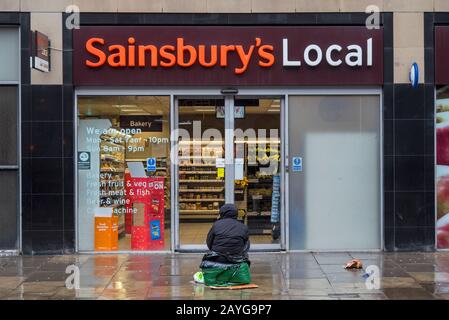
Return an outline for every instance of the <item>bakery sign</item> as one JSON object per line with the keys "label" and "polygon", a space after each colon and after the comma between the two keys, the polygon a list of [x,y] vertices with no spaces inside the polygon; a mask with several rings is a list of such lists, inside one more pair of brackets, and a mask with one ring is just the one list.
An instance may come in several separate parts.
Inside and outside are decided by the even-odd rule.
{"label": "bakery sign", "polygon": [[150,132],[162,132],[163,127],[162,123],[163,121],[162,116],[150,116],[132,115],[127,116],[120,116],[120,127],[126,130],[127,128],[131,133]]}
{"label": "bakery sign", "polygon": [[33,49],[32,64],[33,68],[43,72],[50,72],[50,42],[48,36],[38,31],[33,31]]}
{"label": "bakery sign", "polygon": [[357,85],[364,84],[379,85],[383,83],[383,30],[369,30],[364,27],[353,26],[325,27],[289,27],[193,26],[177,27],[173,26],[111,27],[83,27],[74,31],[74,49],[73,62],[74,82],[78,85],[283,85]]}

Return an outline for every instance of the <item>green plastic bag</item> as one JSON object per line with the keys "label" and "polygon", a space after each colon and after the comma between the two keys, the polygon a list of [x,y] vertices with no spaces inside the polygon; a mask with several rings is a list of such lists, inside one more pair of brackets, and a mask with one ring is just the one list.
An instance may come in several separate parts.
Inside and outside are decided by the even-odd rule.
{"label": "green plastic bag", "polygon": [[236,264],[229,265],[225,267],[219,268],[202,268],[204,280],[205,285],[210,286],[231,286],[238,285],[247,284],[251,283],[251,279],[249,267],[248,263],[242,263]]}

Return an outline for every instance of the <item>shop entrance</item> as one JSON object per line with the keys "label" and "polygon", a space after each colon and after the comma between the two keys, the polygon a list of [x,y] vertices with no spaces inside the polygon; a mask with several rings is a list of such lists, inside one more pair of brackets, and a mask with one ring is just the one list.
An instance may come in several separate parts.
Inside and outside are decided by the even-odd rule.
{"label": "shop entrance", "polygon": [[244,96],[210,96],[200,97],[178,96],[175,100],[176,138],[175,153],[177,157],[175,164],[176,189],[175,236],[175,248],[180,251],[191,250],[205,250],[207,233],[218,216],[220,207],[226,203],[234,203],[238,209],[238,219],[248,226],[252,249],[281,249],[281,189],[282,169],[281,119],[282,99],[278,97]]}

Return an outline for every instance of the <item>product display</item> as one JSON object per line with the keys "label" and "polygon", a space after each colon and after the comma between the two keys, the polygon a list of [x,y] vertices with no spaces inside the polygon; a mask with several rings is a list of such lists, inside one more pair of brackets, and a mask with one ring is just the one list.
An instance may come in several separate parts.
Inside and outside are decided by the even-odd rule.
{"label": "product display", "polygon": [[125,147],[123,141],[124,134],[120,133],[120,131],[112,128],[100,136],[101,141],[99,146],[100,152],[100,207],[110,207],[114,208],[113,214],[118,218],[118,233],[120,237],[125,231],[125,220],[122,209],[124,206],[124,181],[123,177],[125,170]]}
{"label": "product display", "polygon": [[108,96],[82,97],[78,98],[79,124],[78,139],[79,159],[85,163],[78,166],[79,197],[78,201],[80,238],[79,249],[85,251],[95,251],[164,250],[169,247],[170,229],[170,160],[169,97],[163,96]]}
{"label": "product display", "polygon": [[[211,145],[210,141],[203,142],[184,140],[180,146],[179,153],[181,161],[179,175],[179,206],[180,218],[184,220],[206,219],[215,220],[218,214],[219,207],[224,204],[224,179],[217,177],[216,158],[220,158],[224,153],[224,147],[222,143],[214,143]],[[201,154],[201,156],[196,156],[196,154]]]}
{"label": "product display", "polygon": [[98,208],[95,214],[94,223],[95,233],[94,238],[96,251],[113,251],[118,249],[118,217],[111,212],[113,211],[108,208]]}
{"label": "product display", "polygon": [[131,232],[131,248],[134,250],[162,250],[164,247],[164,177],[143,177],[135,178],[126,172],[125,176],[126,192],[126,204],[127,210],[132,219],[131,224],[127,219]]}
{"label": "product display", "polygon": [[280,195],[279,186],[280,182],[278,173],[280,160],[279,155],[279,142],[267,140],[269,142],[260,142],[248,143],[247,158],[248,186],[247,191],[248,195],[247,206],[247,222],[250,234],[255,235],[272,235],[272,223],[276,223],[276,219],[278,219],[280,207],[279,204]]}

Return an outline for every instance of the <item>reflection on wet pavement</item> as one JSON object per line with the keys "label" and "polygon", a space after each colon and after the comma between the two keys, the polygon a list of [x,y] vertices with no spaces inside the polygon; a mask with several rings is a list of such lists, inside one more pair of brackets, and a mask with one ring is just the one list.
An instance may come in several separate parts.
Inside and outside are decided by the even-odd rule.
{"label": "reflection on wet pavement", "polygon": [[[173,254],[131,255],[125,254],[42,256],[0,256],[0,299],[100,299],[104,300],[117,299],[188,299],[265,300],[278,299],[373,300],[396,299],[449,299],[449,253],[350,253],[264,253],[251,255],[252,264],[251,269],[253,283],[259,284],[259,288],[245,291],[217,291],[191,282],[201,260],[201,254]],[[372,264],[379,268],[380,275],[379,288],[369,288],[366,284],[365,270],[346,270],[342,267],[347,261],[355,258],[361,259],[365,268]],[[79,269],[80,289],[71,289],[66,287],[66,280],[69,275],[66,271],[68,265],[76,265]]]}

